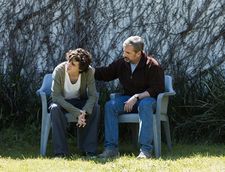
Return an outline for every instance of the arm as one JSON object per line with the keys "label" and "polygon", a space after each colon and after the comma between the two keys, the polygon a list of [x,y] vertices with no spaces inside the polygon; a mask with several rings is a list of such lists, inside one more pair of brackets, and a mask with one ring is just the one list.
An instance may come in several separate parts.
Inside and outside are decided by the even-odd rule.
{"label": "arm", "polygon": [[148,91],[144,91],[144,92],[137,94],[133,95],[130,99],[126,101],[124,107],[124,111],[129,112],[131,112],[133,108],[133,107],[137,101],[146,97],[150,97],[150,95]]}
{"label": "arm", "polygon": [[108,66],[106,67],[99,67],[95,68],[95,70],[94,75],[96,80],[106,81],[110,81],[115,79],[118,78],[118,74],[119,70],[120,62],[121,59],[118,59],[120,60],[115,61]]}

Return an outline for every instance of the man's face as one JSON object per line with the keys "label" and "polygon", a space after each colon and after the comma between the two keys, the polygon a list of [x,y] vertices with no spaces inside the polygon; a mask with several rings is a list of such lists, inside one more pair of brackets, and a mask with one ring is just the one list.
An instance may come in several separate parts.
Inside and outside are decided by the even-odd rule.
{"label": "man's face", "polygon": [[139,62],[141,53],[139,50],[139,52],[135,52],[133,46],[131,45],[127,45],[123,47],[123,56],[125,61],[128,62],[135,64],[137,64]]}

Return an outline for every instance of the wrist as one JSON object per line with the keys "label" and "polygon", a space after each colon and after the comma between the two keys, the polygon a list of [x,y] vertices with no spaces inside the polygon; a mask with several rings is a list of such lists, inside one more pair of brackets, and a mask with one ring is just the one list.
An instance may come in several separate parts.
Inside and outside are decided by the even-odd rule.
{"label": "wrist", "polygon": [[135,94],[134,96],[138,102],[140,99],[138,94]]}
{"label": "wrist", "polygon": [[80,114],[86,114],[86,110],[80,110]]}

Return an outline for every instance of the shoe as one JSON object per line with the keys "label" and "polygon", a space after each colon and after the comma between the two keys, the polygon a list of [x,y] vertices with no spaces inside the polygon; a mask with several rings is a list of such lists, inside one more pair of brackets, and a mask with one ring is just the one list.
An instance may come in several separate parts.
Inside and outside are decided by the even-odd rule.
{"label": "shoe", "polygon": [[137,159],[147,159],[151,158],[151,154],[147,152],[143,151],[140,151],[139,156],[138,154]]}
{"label": "shoe", "polygon": [[118,149],[105,149],[104,152],[98,155],[99,158],[110,158],[119,157],[120,156],[120,152],[119,154]]}
{"label": "shoe", "polygon": [[97,156],[95,152],[85,152],[84,156],[85,155],[87,157],[92,158],[96,158]]}

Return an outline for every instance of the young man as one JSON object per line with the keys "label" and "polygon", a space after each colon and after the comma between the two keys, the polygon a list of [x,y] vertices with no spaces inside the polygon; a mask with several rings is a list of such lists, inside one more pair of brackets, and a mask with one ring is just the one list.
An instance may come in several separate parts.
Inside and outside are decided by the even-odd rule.
{"label": "young man", "polygon": [[52,122],[52,132],[54,155],[62,157],[69,155],[68,144],[67,145],[66,132],[67,120],[65,115],[66,111],[72,114],[79,119],[77,124],[78,130],[78,146],[81,151],[87,156],[93,156],[96,154],[97,144],[97,137],[98,115],[96,111],[95,105],[97,97],[97,93],[95,83],[93,72],[93,68],[89,66],[91,62],[91,54],[87,51],[83,49],[79,48],[78,49],[72,50],[66,53],[66,61],[60,64],[55,68],[53,73],[52,94],[52,103],[50,107],[50,110]]}
{"label": "young man", "polygon": [[112,157],[119,156],[118,143],[118,115],[125,112],[127,113],[132,112],[139,112],[140,124],[141,125],[139,134],[140,152],[137,158],[149,158],[151,157],[153,134],[153,117],[152,115],[155,107],[157,95],[164,90],[164,73],[162,69],[155,59],[151,59],[151,65],[145,63],[148,59],[146,54],[143,52],[144,44],[142,38],[138,36],[131,36],[124,41],[123,46],[123,57],[115,61],[106,67],[95,68],[95,79],[97,80],[110,81],[118,78],[122,86],[124,91],[123,95],[118,97],[113,100],[108,101],[105,106],[105,115],[104,119],[105,127],[105,144],[104,142],[105,149],[103,153],[98,156],[101,158],[107,158]]}

